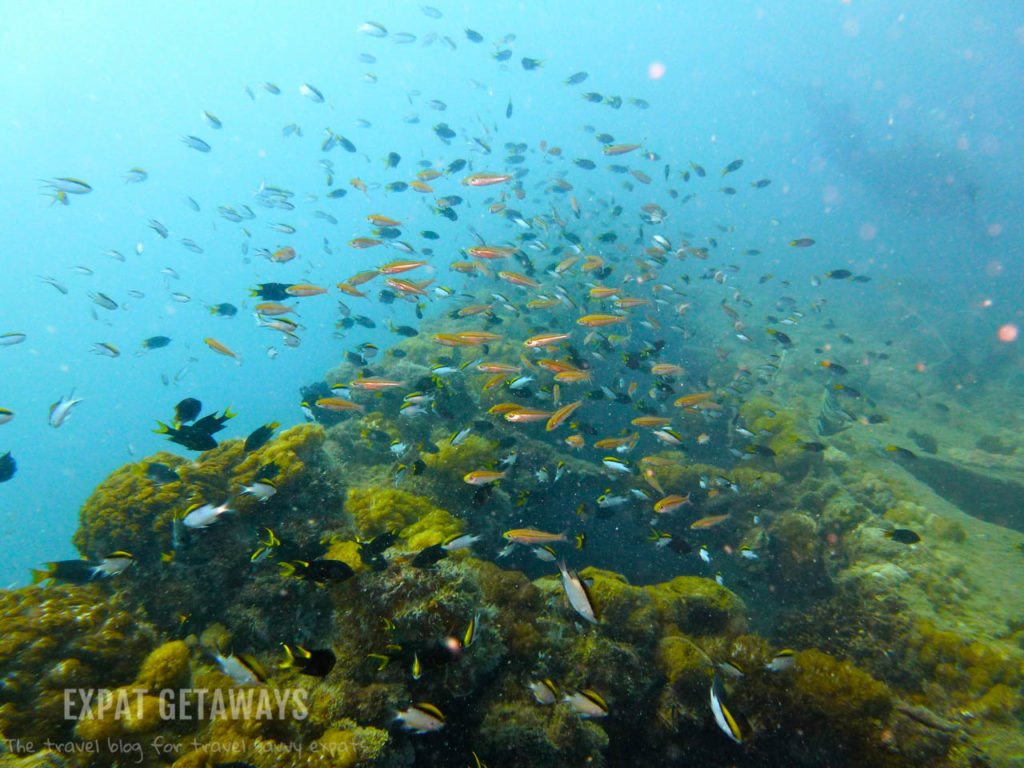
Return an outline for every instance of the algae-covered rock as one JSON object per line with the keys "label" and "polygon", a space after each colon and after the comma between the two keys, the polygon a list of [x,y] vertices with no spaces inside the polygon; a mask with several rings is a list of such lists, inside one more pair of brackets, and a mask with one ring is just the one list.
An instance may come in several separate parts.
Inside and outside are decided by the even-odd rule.
{"label": "algae-covered rock", "polygon": [[327,731],[310,747],[310,751],[326,756],[329,764],[335,768],[346,768],[350,766],[374,764],[381,757],[390,740],[387,731],[371,727],[360,727],[353,720],[341,719],[331,729]]}
{"label": "algae-covered rock", "polygon": [[710,661],[707,653],[683,635],[669,635],[662,638],[659,642],[656,655],[657,664],[667,678],[668,685],[672,687],[676,693],[691,696],[698,696],[708,686]]}
{"label": "algae-covered rock", "polygon": [[[314,493],[321,488],[307,470],[307,464],[319,462],[325,436],[323,428],[315,424],[302,424],[287,430],[257,450],[246,454],[243,440],[228,440],[201,455],[194,463],[165,452],[125,466],[108,476],[93,492],[80,509],[80,526],[72,540],[79,551],[93,558],[100,558],[113,551],[131,551],[139,562],[160,562],[161,554],[174,550],[174,522],[192,503],[218,503],[237,494],[242,485],[253,482],[260,467],[272,465],[277,468],[273,479],[279,491],[270,502],[271,508],[298,491],[299,496]],[[146,468],[153,462],[164,463],[177,472],[180,480],[159,485],[146,477]],[[235,502],[243,508],[256,508],[257,502],[242,497]]]}
{"label": "algae-covered rock", "polygon": [[745,631],[747,623],[745,604],[736,594],[712,580],[693,576],[678,576],[670,581],[641,588],[652,598],[663,634],[687,634],[696,636],[726,634],[738,634]]}
{"label": "algae-covered rock", "polygon": [[[459,523],[422,497],[394,488],[370,487],[350,487],[345,504],[345,512],[352,516],[357,533],[363,539],[371,539],[385,532],[397,532],[429,516],[436,523],[443,526],[445,535],[450,532],[458,533],[461,529]],[[423,533],[423,528],[415,528],[412,533]]]}
{"label": "algae-covered rock", "polygon": [[157,692],[163,689],[188,687],[190,673],[189,661],[191,652],[187,644],[182,641],[171,641],[158,647],[145,659],[135,679],[135,685],[149,691]]}
{"label": "algae-covered rock", "polygon": [[37,738],[39,734],[50,734],[55,740],[68,738],[76,721],[65,717],[64,691],[68,688],[113,687],[130,683],[143,659],[157,643],[152,627],[110,604],[104,590],[97,585],[77,586],[30,587],[0,592],[0,677],[5,683],[0,694],[0,732],[7,738]]}

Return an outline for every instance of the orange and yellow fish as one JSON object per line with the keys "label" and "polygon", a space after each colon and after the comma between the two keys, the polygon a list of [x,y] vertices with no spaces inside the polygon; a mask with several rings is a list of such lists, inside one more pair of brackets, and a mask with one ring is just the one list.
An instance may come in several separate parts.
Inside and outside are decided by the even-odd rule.
{"label": "orange and yellow fish", "polygon": [[506,477],[507,471],[500,472],[489,470],[475,470],[464,475],[463,479],[465,483],[472,485],[484,485],[496,482]]}
{"label": "orange and yellow fish", "polygon": [[296,284],[288,287],[285,292],[291,296],[300,297],[308,297],[327,293],[327,289],[322,287],[310,284]]}
{"label": "orange and yellow fish", "polygon": [[381,274],[390,275],[401,273],[427,265],[428,262],[423,260],[400,260],[386,264],[379,268],[378,272]]}
{"label": "orange and yellow fish", "polygon": [[669,514],[685,504],[689,503],[689,495],[670,494],[661,499],[655,503],[654,508],[655,513],[662,514]]}
{"label": "orange and yellow fish", "polygon": [[315,400],[315,405],[320,408],[333,412],[363,411],[362,406],[341,397],[328,397]]}
{"label": "orange and yellow fish", "polygon": [[616,156],[628,153],[640,148],[641,145],[637,144],[617,144],[613,145],[604,146],[603,154],[607,156]]}
{"label": "orange and yellow fish", "polygon": [[719,515],[715,515],[703,517],[693,522],[689,527],[693,530],[710,528],[719,524],[728,519],[731,515],[727,514],[721,514]]}
{"label": "orange and yellow fish", "polygon": [[350,386],[357,389],[372,391],[377,391],[389,389],[398,388],[405,386],[405,382],[396,380],[387,379],[376,377],[365,377],[350,381]]}
{"label": "orange and yellow fish", "polygon": [[619,315],[597,314],[591,314],[581,317],[576,321],[578,325],[586,327],[602,327],[623,322],[628,318]]}
{"label": "orange and yellow fish", "polygon": [[564,533],[555,534],[535,529],[524,528],[520,529],[514,529],[507,531],[502,534],[506,541],[527,546],[543,545],[561,542],[569,542]]}
{"label": "orange and yellow fish", "polygon": [[512,175],[508,174],[504,174],[481,172],[463,178],[462,184],[466,186],[477,187],[483,187],[506,182],[512,180]]}
{"label": "orange and yellow fish", "polygon": [[548,333],[536,335],[529,338],[523,342],[523,347],[532,348],[555,345],[571,337],[569,333],[555,333]]}
{"label": "orange and yellow fish", "polygon": [[546,425],[546,431],[552,431],[556,429],[568,419],[570,415],[576,411],[582,404],[583,400],[581,399],[561,407],[550,417]]}
{"label": "orange and yellow fish", "polygon": [[211,337],[205,337],[204,341],[210,349],[218,353],[235,359],[240,362],[240,358],[230,349],[225,345]]}

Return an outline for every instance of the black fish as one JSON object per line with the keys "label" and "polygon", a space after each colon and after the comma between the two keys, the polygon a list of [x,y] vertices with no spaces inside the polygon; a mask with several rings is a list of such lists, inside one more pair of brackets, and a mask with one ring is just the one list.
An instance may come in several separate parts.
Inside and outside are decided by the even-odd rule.
{"label": "black fish", "polygon": [[387,191],[402,192],[406,190],[409,186],[406,182],[400,181],[395,181],[386,186]]}
{"label": "black fish", "polygon": [[322,678],[326,676],[334,667],[336,663],[336,657],[333,651],[329,649],[307,649],[297,645],[293,647],[286,644],[282,644],[287,655],[287,661],[281,664],[281,668],[294,668],[301,674]]}
{"label": "black fish", "polygon": [[909,545],[915,544],[921,541],[921,537],[915,532],[909,529],[904,529],[898,528],[886,533],[887,537],[895,541]]}
{"label": "black fish", "polygon": [[180,424],[193,421],[199,414],[202,407],[201,403],[198,399],[189,397],[182,400],[175,407],[175,421]]}
{"label": "black fish", "polygon": [[397,535],[391,531],[379,535],[369,542],[358,542],[361,561],[366,565],[374,570],[380,571],[386,568],[387,562],[383,555],[386,550],[397,542]]}
{"label": "black fish", "polygon": [[438,543],[422,550],[415,556],[411,562],[412,566],[418,568],[425,568],[433,565],[448,555],[442,543]]}
{"label": "black fish", "polygon": [[293,285],[282,283],[266,283],[262,284],[258,284],[256,288],[250,289],[250,296],[257,297],[269,301],[282,301],[294,298],[286,291]]}
{"label": "black fish", "polygon": [[812,452],[820,452],[824,451],[828,447],[824,444],[819,442],[801,442],[800,447],[805,450]]}
{"label": "black fish", "polygon": [[437,240],[441,237],[435,232],[430,230],[425,230],[420,232],[420,235],[426,239],[431,240]]}
{"label": "black fish", "polygon": [[222,303],[210,307],[211,314],[227,317],[233,317],[237,314],[238,310],[235,305],[228,303]]}
{"label": "black fish", "polygon": [[755,188],[763,188],[768,186],[772,183],[770,179],[761,179],[751,183],[751,186]]}
{"label": "black fish", "polygon": [[680,555],[685,555],[692,552],[692,547],[688,542],[683,539],[673,537],[671,541],[668,545],[668,548]]}
{"label": "black fish", "polygon": [[727,174],[735,171],[739,169],[743,165],[744,161],[741,159],[737,159],[728,164],[723,170],[721,174],[723,176]]}
{"label": "black fish", "polygon": [[230,411],[230,409],[226,409],[223,415],[219,416],[215,412],[201,418],[192,425],[192,427],[211,435],[224,429],[225,422],[235,416]]}
{"label": "black fish", "polygon": [[398,539],[395,533],[390,531],[379,535],[368,542],[359,542],[359,548],[361,554],[365,553],[373,555],[379,555],[395,544]]}
{"label": "black fish", "polygon": [[447,141],[455,137],[456,133],[445,123],[442,122],[436,125],[433,129],[436,135],[443,140]]}
{"label": "black fish", "polygon": [[475,43],[481,43],[484,39],[482,35],[478,32],[472,29],[466,28],[465,31],[466,36],[469,41]]}
{"label": "black fish", "polygon": [[142,346],[146,349],[155,349],[165,347],[171,343],[171,338],[164,336],[155,336],[146,339],[142,342]]}
{"label": "black fish", "polygon": [[399,335],[408,338],[416,337],[419,333],[416,329],[410,326],[392,326],[389,330]]}
{"label": "black fish", "polygon": [[521,61],[521,64],[524,70],[530,71],[535,70],[541,67],[543,63],[542,61],[531,58],[524,57]]}
{"label": "black fish", "polygon": [[257,450],[267,443],[273,434],[274,430],[280,425],[276,420],[257,428],[246,439],[244,446],[245,453]]}
{"label": "black fish", "polygon": [[505,49],[494,52],[492,55],[497,61],[502,62],[509,60],[512,56],[513,52],[509,49]]}
{"label": "black fish", "polygon": [[834,270],[825,273],[825,277],[838,280],[844,280],[850,278],[854,274],[850,271],[845,269],[840,269]]}
{"label": "black fish", "polygon": [[9,451],[0,456],[0,482],[5,482],[11,479],[17,471],[17,464]]}
{"label": "black fish", "polygon": [[297,561],[282,564],[297,577],[320,584],[330,581],[337,582],[345,581],[354,575],[354,570],[342,560],[317,559],[308,562],[304,561]]}
{"label": "black fish", "polygon": [[97,572],[97,564],[87,560],[65,560],[46,563],[46,570],[33,570],[33,583],[38,583],[47,579],[52,579],[71,583],[82,584],[90,582],[95,576]]}
{"label": "black fish", "polygon": [[337,188],[328,193],[326,197],[333,199],[338,199],[343,197],[347,195],[347,190],[343,188]]}
{"label": "black fish", "polygon": [[704,178],[706,175],[705,169],[701,166],[695,163],[691,163],[690,167],[698,177]]}
{"label": "black fish", "polygon": [[169,440],[190,450],[205,451],[217,447],[217,442],[210,433],[193,425],[186,425],[179,428],[170,427],[158,421],[160,428],[154,432],[167,435]]}
{"label": "black fish", "polygon": [[467,160],[459,158],[453,161],[448,165],[447,172],[450,173],[456,173],[460,171],[467,166]]}
{"label": "black fish", "polygon": [[513,112],[513,106],[510,98],[506,109],[506,117],[507,119],[511,117]]}
{"label": "black fish", "polygon": [[577,85],[585,81],[588,77],[588,73],[584,71],[580,71],[570,76],[565,82],[566,85]]}
{"label": "black fish", "polygon": [[389,152],[385,160],[386,164],[386,168],[394,168],[398,166],[401,160],[401,156],[395,152]]}
{"label": "black fish", "polygon": [[607,98],[606,103],[612,108],[616,110],[621,108],[622,102],[621,97],[617,96]]}
{"label": "black fish", "polygon": [[152,462],[147,465],[145,472],[145,476],[150,480],[159,485],[177,481],[181,478],[172,468],[165,464],[158,462]]}
{"label": "black fish", "polygon": [[582,158],[577,158],[579,159],[574,160],[574,164],[581,168],[587,170],[591,170],[595,168],[596,164],[591,160]]}
{"label": "black fish", "polygon": [[899,458],[912,460],[917,459],[917,455],[908,449],[889,444],[886,449],[887,451],[895,453]]}
{"label": "black fish", "polygon": [[599,103],[604,101],[604,97],[600,94],[596,92],[587,92],[582,95],[585,100],[592,103]]}
{"label": "black fish", "polygon": [[367,317],[361,315],[357,315],[353,317],[354,322],[361,326],[367,328],[375,328],[376,324],[373,320]]}

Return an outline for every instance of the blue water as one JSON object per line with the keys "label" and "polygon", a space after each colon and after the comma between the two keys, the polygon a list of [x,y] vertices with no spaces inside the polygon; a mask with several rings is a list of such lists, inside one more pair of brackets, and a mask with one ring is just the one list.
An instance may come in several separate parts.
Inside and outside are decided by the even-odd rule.
{"label": "blue water", "polygon": [[[768,272],[795,283],[789,294],[813,301],[809,276],[841,267],[873,275],[872,289],[853,287],[841,297],[850,318],[871,318],[882,301],[912,306],[954,344],[966,350],[997,348],[996,328],[1021,321],[1021,215],[1024,13],[1017,4],[815,2],[435,3],[443,18],[429,18],[417,3],[122,2],[15,4],[5,10],[0,39],[3,241],[0,332],[26,332],[24,344],[0,348],[0,405],[17,413],[0,431],[0,452],[13,451],[19,472],[0,488],[0,583],[18,583],[38,562],[75,556],[70,544],[80,505],[100,480],[122,464],[173,446],[152,431],[182,397],[196,396],[210,409],[238,411],[226,436],[243,436],[264,422],[300,423],[298,387],[322,377],[357,342],[395,340],[384,330],[333,337],[339,293],[299,300],[302,345],[291,350],[276,333],[255,327],[247,288],[265,281],[333,283],[402,254],[348,248],[349,239],[370,234],[367,214],[382,213],[406,222],[406,240],[433,247],[437,281],[460,289],[447,267],[476,230],[488,241],[507,241],[515,232],[478,202],[494,194],[438,179],[435,195],[386,193],[383,184],[412,179],[420,159],[442,167],[458,157],[473,159],[475,170],[501,170],[506,140],[529,144],[527,190],[558,174],[572,181],[583,209],[621,202],[634,233],[638,206],[653,199],[672,211],[669,231],[709,231],[713,222],[728,222],[733,255],[717,262],[741,263],[749,278]],[[626,192],[585,124],[660,154],[658,162],[627,158],[655,181]],[[689,191],[678,175],[693,160],[707,167],[706,194],[682,209],[663,192],[668,187]],[[41,194],[40,180],[66,176],[86,180],[94,191],[54,206]],[[411,306],[345,298],[354,312],[415,325]],[[294,191],[295,211],[260,209],[253,197],[262,182]],[[47,425],[47,408],[71,389],[84,400],[58,430]],[[734,198],[713,194],[721,168],[738,157],[746,161]],[[435,216],[427,204],[442,193],[466,197],[456,224]],[[585,103],[584,91],[648,100],[650,110]],[[327,127],[353,141],[358,153],[319,150]],[[256,219],[233,224],[215,213],[222,204],[253,207]],[[300,253],[290,264],[272,264],[256,253],[289,245]],[[334,162],[334,185],[350,190],[342,200],[328,200],[324,158]],[[503,65],[491,58],[497,41],[513,32],[513,58]],[[203,345],[210,335],[241,355],[240,366]],[[384,24],[392,35],[381,40],[356,31],[368,19]],[[234,319],[212,316],[205,307],[224,301],[241,308]],[[171,336],[171,345],[136,356],[143,338]],[[87,292],[101,291],[122,305],[112,312],[93,305]],[[460,134],[448,147],[430,129],[442,120]],[[193,151],[179,139],[196,134],[213,146],[209,155]],[[112,360],[89,352],[95,342],[113,343],[122,355]],[[560,160],[543,161],[536,150],[541,141],[563,148]],[[489,158],[472,153],[466,141],[483,137],[495,151]],[[305,82],[321,90],[326,103],[313,103],[297,90]],[[147,170],[148,181],[127,185],[123,176],[133,166]],[[818,242],[813,249],[788,249],[787,241],[808,235]],[[567,88],[564,79],[580,69],[590,73],[585,84]],[[599,168],[584,172],[570,163],[574,157],[594,158]],[[528,216],[548,212],[550,199],[523,205]],[[390,150],[403,155],[399,168],[385,170],[383,159]],[[348,185],[355,177],[377,187],[366,196]],[[152,217],[169,228],[166,241],[146,225]],[[437,243],[411,237],[422,228],[440,232]],[[37,278],[50,275],[69,289],[65,296]],[[529,73],[518,62],[525,55],[545,62]],[[770,177],[773,185],[753,195],[749,182]],[[434,31],[457,45],[421,44]],[[203,122],[204,109],[224,122],[218,131]],[[302,126],[303,138],[281,136],[291,122]],[[296,227],[294,236],[269,229],[277,221]],[[466,40],[466,26],[485,35],[481,45]],[[412,45],[393,42],[399,31],[418,36]],[[337,226],[312,216],[319,209],[338,217]],[[973,200],[948,192],[969,182]],[[179,239],[193,239],[205,253],[185,250]],[[648,76],[654,62],[664,65],[664,77]],[[431,98],[448,104],[442,113],[426,105]],[[432,300],[428,315],[447,310]]]}

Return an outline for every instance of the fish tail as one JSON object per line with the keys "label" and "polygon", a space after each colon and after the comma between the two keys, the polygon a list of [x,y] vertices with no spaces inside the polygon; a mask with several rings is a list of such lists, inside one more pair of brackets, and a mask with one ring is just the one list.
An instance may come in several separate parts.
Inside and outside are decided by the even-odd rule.
{"label": "fish tail", "polygon": [[41,569],[31,569],[32,579],[32,584],[34,585],[51,578],[53,573],[48,569],[45,570]]}

